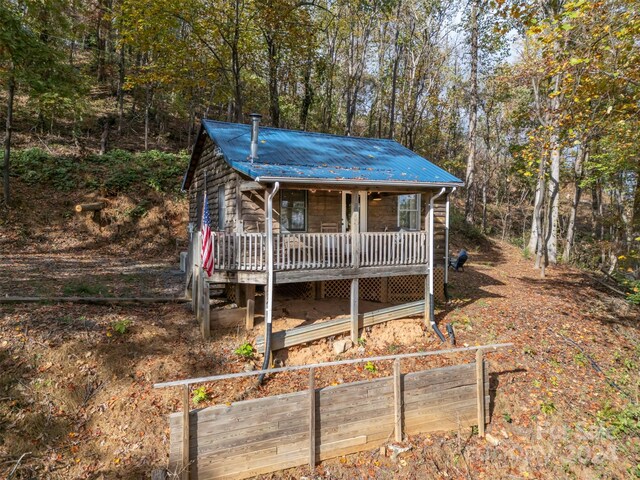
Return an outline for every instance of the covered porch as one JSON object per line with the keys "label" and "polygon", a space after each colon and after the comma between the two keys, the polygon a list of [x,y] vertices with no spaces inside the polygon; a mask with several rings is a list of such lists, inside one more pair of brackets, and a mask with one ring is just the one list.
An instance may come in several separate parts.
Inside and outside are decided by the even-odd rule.
{"label": "covered porch", "polygon": [[269,270],[273,272],[273,284],[306,281],[318,281],[336,279],[428,274],[429,264],[437,267],[445,265],[447,239],[448,199],[444,188],[434,188],[374,190],[352,190],[340,189],[293,183],[285,183],[269,186],[247,181],[239,187],[241,192],[238,203],[238,221],[234,228],[219,229],[212,232],[214,259],[214,271],[209,278],[210,282],[266,284]]}

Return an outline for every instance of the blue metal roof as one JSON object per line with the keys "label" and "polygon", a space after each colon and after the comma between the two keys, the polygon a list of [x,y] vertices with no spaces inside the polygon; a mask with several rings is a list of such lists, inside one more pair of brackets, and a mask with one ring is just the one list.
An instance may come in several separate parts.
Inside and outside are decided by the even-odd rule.
{"label": "blue metal roof", "polygon": [[257,181],[281,180],[317,182],[321,183],[341,181],[366,184],[415,184],[462,185],[462,181],[395,141],[384,139],[342,136],[265,127],[259,127],[258,159],[251,162],[249,157],[251,130],[250,125],[204,120],[203,126],[209,136],[219,147],[230,166]]}

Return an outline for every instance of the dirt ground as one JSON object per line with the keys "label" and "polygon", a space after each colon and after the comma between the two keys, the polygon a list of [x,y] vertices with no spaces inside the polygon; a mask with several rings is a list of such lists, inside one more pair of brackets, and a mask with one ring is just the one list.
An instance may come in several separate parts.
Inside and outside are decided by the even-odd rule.
{"label": "dirt ground", "polygon": [[[640,476],[640,445],[637,415],[625,416],[639,396],[640,332],[638,312],[598,284],[589,274],[565,267],[550,268],[543,280],[519,250],[509,244],[491,241],[471,251],[465,271],[450,274],[452,301],[436,310],[439,324],[454,324],[458,346],[513,342],[514,348],[489,354],[492,404],[488,430],[494,441],[481,440],[471,429],[410,437],[407,442],[412,448],[395,461],[376,450],[324,462],[311,473],[308,466],[268,475],[262,478],[374,479],[411,478],[632,478]],[[180,410],[178,391],[152,389],[155,382],[241,371],[248,365],[233,351],[263,332],[261,322],[250,332],[235,328],[214,331],[210,341],[202,341],[188,305],[102,306],[68,304],[0,305],[0,477],[52,479],[110,479],[149,478],[152,469],[166,466],[168,454],[168,413]],[[179,295],[183,286],[175,257],[150,259],[73,252],[10,254],[0,252],[0,295],[65,295],[154,296]],[[445,348],[417,317],[375,326],[364,333],[364,346],[335,356],[329,339],[279,352],[275,359],[291,365],[355,357]],[[206,385],[211,398],[205,405],[305,389],[307,380],[305,373],[273,375],[262,387],[254,388],[250,378]],[[306,301],[277,299],[274,313],[275,331],[348,313],[346,300]],[[390,374],[392,365],[379,364],[376,373],[352,366],[319,370],[317,387]],[[471,354],[405,361],[402,368],[407,371],[473,360]],[[381,308],[380,304],[367,303],[362,309]],[[590,358],[602,369],[603,374],[593,369]]]}

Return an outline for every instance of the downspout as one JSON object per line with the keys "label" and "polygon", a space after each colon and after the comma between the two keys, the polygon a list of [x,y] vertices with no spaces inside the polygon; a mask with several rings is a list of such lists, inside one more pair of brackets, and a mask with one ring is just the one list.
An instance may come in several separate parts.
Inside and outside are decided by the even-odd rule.
{"label": "downspout", "polygon": [[457,187],[455,187],[447,194],[446,201],[446,206],[445,229],[445,244],[444,267],[444,290],[445,300],[448,301],[449,300],[448,287],[448,279],[449,257],[449,241],[450,219],[450,195],[456,191]]}
{"label": "downspout", "polygon": [[[271,355],[272,312],[273,300],[273,205],[273,199],[278,191],[280,186],[279,182],[275,182],[271,191],[267,197],[266,214],[267,212],[266,225],[266,252],[267,274],[265,296],[265,311],[264,315],[265,321],[265,344],[264,359],[262,369],[266,371],[269,367],[269,362]],[[265,374],[261,374],[258,379],[258,384],[262,384]]]}
{"label": "downspout", "polygon": [[446,189],[444,186],[437,195],[432,196],[430,200],[429,213],[429,294],[429,318],[430,324],[434,331],[443,343],[447,341],[438,328],[435,322],[434,290],[434,201],[445,193]]}

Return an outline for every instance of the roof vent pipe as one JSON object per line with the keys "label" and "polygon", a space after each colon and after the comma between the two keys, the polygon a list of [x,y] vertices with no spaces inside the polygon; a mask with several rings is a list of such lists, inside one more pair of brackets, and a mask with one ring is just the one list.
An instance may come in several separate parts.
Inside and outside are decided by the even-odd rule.
{"label": "roof vent pipe", "polygon": [[250,157],[252,164],[255,159],[258,159],[258,143],[259,125],[262,115],[253,112],[250,116],[252,121],[251,138],[251,150]]}

